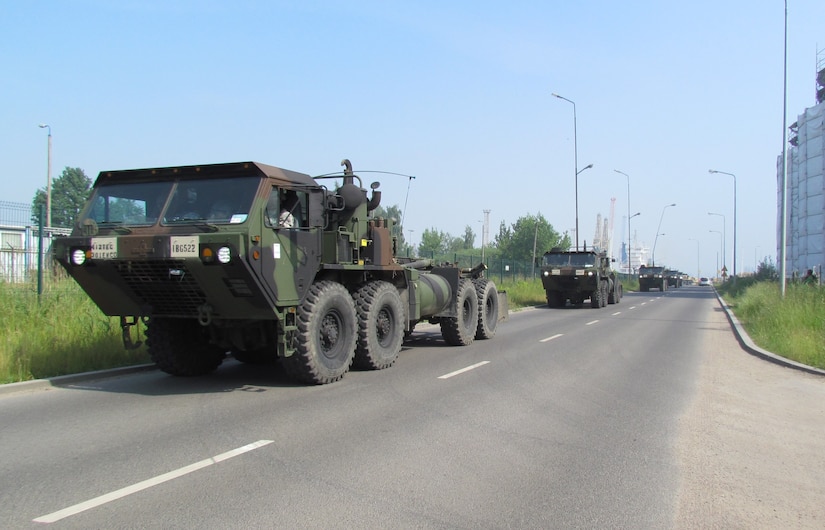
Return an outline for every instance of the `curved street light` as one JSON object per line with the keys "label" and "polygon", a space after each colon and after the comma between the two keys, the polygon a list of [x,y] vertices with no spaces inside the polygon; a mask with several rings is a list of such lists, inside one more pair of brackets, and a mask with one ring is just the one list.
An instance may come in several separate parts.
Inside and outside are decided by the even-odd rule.
{"label": "curved street light", "polygon": [[657,228],[657,232],[656,236],[654,240],[654,245],[652,253],[652,262],[655,267],[655,253],[656,245],[658,238],[660,234],[659,231],[661,227],[662,221],[666,208],[671,207],[675,207],[677,204],[673,203],[663,207],[658,227]]}
{"label": "curved street light", "polygon": [[736,176],[732,173],[710,169],[708,173],[715,174],[725,174],[733,177],[734,188],[733,201],[734,199],[733,216],[734,216],[733,229],[734,240],[733,241],[733,277],[735,278],[737,269],[736,265],[737,261],[736,255],[737,227],[736,229],[737,213],[737,199],[736,197],[737,193]]}
{"label": "curved street light", "polygon": [[627,203],[628,225],[628,238],[627,253],[628,273],[631,273],[632,271],[630,256],[631,240],[631,226],[630,219],[632,218],[630,214],[631,209],[630,196],[630,179],[629,175],[617,169],[614,169],[614,172],[618,173],[625,176],[627,180]]}
{"label": "curved street light", "polygon": [[577,127],[576,106],[575,102],[555,93],[550,94],[557,98],[568,102],[573,105],[574,131],[574,161],[575,183],[575,220],[576,242],[576,249],[578,252],[579,246],[579,239],[578,194],[578,174],[583,171],[592,167],[593,165],[591,164],[580,171],[578,170],[577,153]]}

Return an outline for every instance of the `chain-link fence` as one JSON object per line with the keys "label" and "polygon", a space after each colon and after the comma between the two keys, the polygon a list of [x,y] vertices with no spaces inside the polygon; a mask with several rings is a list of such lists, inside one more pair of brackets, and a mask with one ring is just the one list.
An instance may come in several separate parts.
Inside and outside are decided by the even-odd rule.
{"label": "chain-link fence", "polygon": [[50,251],[52,238],[68,234],[69,230],[56,228],[45,228],[41,231],[32,220],[33,216],[31,206],[26,204],[0,201],[0,281],[19,284],[40,280],[51,281],[61,272],[54,262]]}

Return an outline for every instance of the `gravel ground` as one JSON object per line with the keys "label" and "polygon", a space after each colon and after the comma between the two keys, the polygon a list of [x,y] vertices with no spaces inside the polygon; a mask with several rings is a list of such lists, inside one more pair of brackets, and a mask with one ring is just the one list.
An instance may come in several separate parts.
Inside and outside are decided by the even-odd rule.
{"label": "gravel ground", "polygon": [[700,377],[694,402],[680,422],[680,434],[676,449],[681,467],[681,482],[675,528],[721,528],[728,529],[783,528],[825,528],[825,377],[805,373],[773,364],[750,354],[739,346],[720,307],[707,322],[709,329],[719,330],[705,343]]}

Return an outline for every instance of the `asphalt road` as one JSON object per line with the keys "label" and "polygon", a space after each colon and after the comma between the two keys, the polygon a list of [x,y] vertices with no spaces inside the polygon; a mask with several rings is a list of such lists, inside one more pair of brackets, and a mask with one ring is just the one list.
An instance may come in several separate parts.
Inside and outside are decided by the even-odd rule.
{"label": "asphalt road", "polygon": [[340,382],[320,387],[294,386],[276,366],[263,368],[228,361],[213,375],[201,378],[175,378],[156,371],[0,396],[0,520],[5,529],[51,524],[64,528],[772,528],[825,526],[825,471],[823,413],[825,379],[782,368],[749,355],[739,347],[710,288],[686,287],[666,293],[629,293],[620,304],[602,309],[534,309],[514,314],[493,339],[461,348],[445,346],[436,327],[421,326],[390,370],[350,373]]}

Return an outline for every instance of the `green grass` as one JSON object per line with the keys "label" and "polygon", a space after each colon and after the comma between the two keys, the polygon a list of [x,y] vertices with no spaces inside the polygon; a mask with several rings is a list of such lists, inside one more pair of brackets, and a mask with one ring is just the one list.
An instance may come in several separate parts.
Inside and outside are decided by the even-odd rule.
{"label": "green grass", "polygon": [[60,280],[49,285],[38,298],[35,286],[0,283],[0,312],[3,316],[0,328],[0,383],[16,382],[150,362],[144,346],[128,352],[123,348],[119,323],[119,319],[105,316],[73,280]]}
{"label": "green grass", "polygon": [[811,366],[825,369],[825,288],[801,284],[787,284],[784,300],[780,295],[779,283],[774,281],[750,282],[737,281],[737,285],[727,285],[720,287],[720,292],[755,343],[762,348],[781,356]]}

